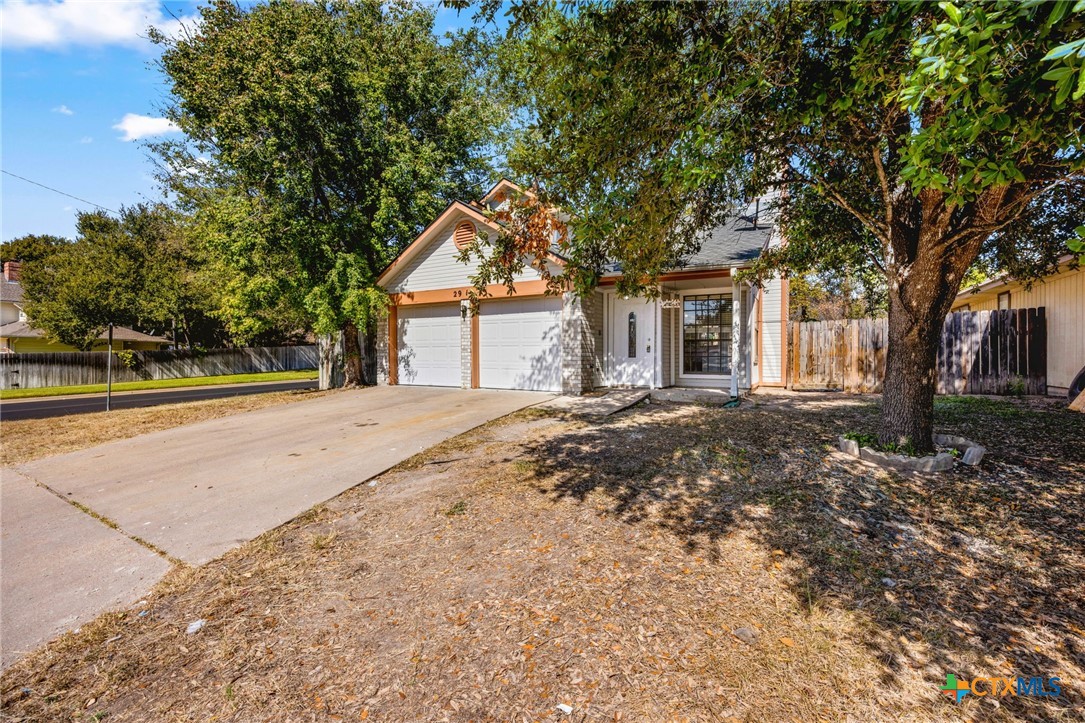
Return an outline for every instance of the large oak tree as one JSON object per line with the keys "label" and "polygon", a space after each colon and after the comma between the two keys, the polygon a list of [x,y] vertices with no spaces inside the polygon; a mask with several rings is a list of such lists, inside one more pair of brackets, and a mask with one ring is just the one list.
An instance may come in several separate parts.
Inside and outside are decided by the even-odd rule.
{"label": "large oak tree", "polygon": [[184,142],[159,146],[173,189],[203,230],[218,262],[232,269],[221,312],[235,335],[255,335],[266,326],[267,312],[282,308],[302,309],[318,333],[345,335],[344,378],[347,386],[364,382],[357,328],[369,322],[383,299],[374,282],[381,271],[452,198],[474,195],[488,177],[488,146],[499,112],[482,91],[480,70],[488,45],[477,31],[441,39],[434,34],[434,9],[409,3],[355,2],[297,2],[281,0],[249,6],[218,0],[203,9],[200,21],[174,38],[155,36],[164,49],[161,66],[169,80],[173,102],[167,113],[186,133]]}
{"label": "large oak tree", "polygon": [[607,260],[620,260],[630,282],[647,289],[661,272],[697,245],[700,234],[743,206],[745,200],[775,190],[788,245],[762,258],[756,273],[867,266],[883,275],[888,293],[889,343],[880,439],[886,443],[911,443],[920,452],[932,449],[934,370],[940,328],[967,270],[982,253],[1024,278],[1048,270],[1061,255],[1085,204],[1083,126],[1085,119],[1085,2],[896,3],[726,2],[658,4],[623,2],[557,4],[527,0],[513,4],[502,69],[506,85],[531,118],[509,158],[513,168],[574,217],[569,271],[578,286],[589,285]]}

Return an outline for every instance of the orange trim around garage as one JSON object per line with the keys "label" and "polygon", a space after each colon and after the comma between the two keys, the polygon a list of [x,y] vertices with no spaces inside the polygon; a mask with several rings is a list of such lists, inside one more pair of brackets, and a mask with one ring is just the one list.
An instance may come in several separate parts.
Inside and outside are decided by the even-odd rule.
{"label": "orange trim around garage", "polygon": [[[472,287],[459,287],[453,288],[400,293],[390,295],[393,304],[397,306],[458,302],[469,298]],[[546,281],[540,280],[518,282],[514,283],[514,294],[509,294],[506,286],[502,284],[490,285],[486,287],[487,294],[481,297],[482,300],[488,300],[514,297],[518,298],[544,295],[548,290]]]}
{"label": "orange trim around garage", "polygon": [[388,312],[388,377],[390,385],[398,384],[398,311],[395,305],[389,307]]}
{"label": "orange trim around garage", "polygon": [[477,313],[471,315],[471,388],[476,389],[480,387],[480,343],[479,338],[480,324],[479,315]]}
{"label": "orange trim around garage", "polygon": [[[730,276],[730,272],[727,268],[708,271],[692,271],[674,272],[662,275],[658,277],[657,281],[675,281],[720,278],[725,278]],[[598,286],[610,286],[615,285],[620,277],[607,277],[599,280]]]}

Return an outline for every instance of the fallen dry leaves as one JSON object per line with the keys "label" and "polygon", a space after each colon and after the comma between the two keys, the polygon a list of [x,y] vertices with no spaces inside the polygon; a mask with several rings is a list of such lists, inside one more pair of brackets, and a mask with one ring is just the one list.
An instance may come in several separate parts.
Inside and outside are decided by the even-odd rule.
{"label": "fallen dry leaves", "polygon": [[288,391],[240,396],[151,407],[72,415],[42,419],[3,421],[0,425],[0,466],[10,466],[47,456],[78,450],[155,431],[286,403],[313,398],[330,392],[304,391]]}
{"label": "fallen dry leaves", "polygon": [[[831,441],[841,430],[872,423],[877,411],[868,399],[815,395],[764,400],[733,410],[664,405],[640,406],[596,425],[527,411],[452,440],[204,567],[175,571],[142,606],[103,617],[5,671],[0,689],[5,714],[35,720],[189,720],[780,720],[1075,719],[1082,703],[1083,500],[1085,461],[1070,439],[1082,437],[1082,423],[1056,410],[1019,403],[940,409],[939,424],[991,446],[988,463],[938,479],[892,477],[831,452]],[[970,700],[956,707],[937,692],[946,672],[968,675],[1062,675],[1065,694],[1060,700]],[[208,622],[196,636],[183,632],[198,617]]]}

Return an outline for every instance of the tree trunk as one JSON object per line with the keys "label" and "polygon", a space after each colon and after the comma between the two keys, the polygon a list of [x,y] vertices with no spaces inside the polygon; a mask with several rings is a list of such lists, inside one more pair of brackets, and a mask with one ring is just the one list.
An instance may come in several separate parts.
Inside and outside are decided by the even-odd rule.
{"label": "tree trunk", "polygon": [[887,273],[889,309],[887,354],[879,441],[884,445],[893,444],[910,447],[918,454],[933,453],[933,402],[936,389],[936,363],[943,325],[958,290],[963,273],[978,252],[978,246],[953,252],[941,243],[945,228],[923,228],[913,249],[912,261],[890,268]]}
{"label": "tree trunk", "polygon": [[343,388],[351,388],[361,386],[365,384],[364,368],[358,328],[353,321],[348,320],[344,324],[342,331],[343,335]]}
{"label": "tree trunk", "polygon": [[945,314],[932,318],[935,314],[928,314],[926,319],[914,319],[902,301],[900,293],[890,290],[889,297],[888,341],[879,442],[883,444],[894,444],[913,447],[918,454],[933,452],[933,401],[935,390],[935,369],[938,345]]}

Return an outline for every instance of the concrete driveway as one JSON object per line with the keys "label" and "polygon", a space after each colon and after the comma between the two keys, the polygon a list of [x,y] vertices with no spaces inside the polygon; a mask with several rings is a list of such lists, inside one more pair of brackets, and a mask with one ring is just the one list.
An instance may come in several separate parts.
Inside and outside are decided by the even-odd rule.
{"label": "concrete driveway", "polygon": [[[26,651],[112,607],[134,602],[161,578],[169,564],[155,549],[189,564],[202,564],[438,443],[491,420],[553,397],[544,393],[395,386],[352,391],[157,432],[2,470],[2,536],[0,540],[0,659],[5,667]],[[61,500],[76,502],[117,526],[116,530]]]}

